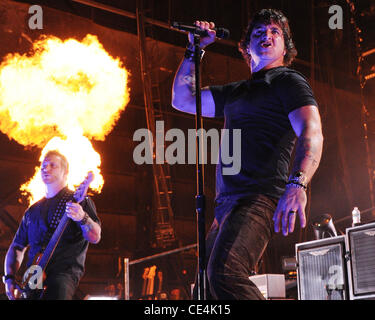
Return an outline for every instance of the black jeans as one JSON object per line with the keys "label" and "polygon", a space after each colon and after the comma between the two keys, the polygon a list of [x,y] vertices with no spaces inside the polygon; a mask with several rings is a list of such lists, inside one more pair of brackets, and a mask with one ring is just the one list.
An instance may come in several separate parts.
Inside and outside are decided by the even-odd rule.
{"label": "black jeans", "polygon": [[46,280],[45,284],[47,288],[42,296],[42,300],[72,300],[77,287],[78,283],[74,278],[74,277],[69,274],[60,273],[62,274],[49,275]]}
{"label": "black jeans", "polygon": [[[207,283],[207,299],[232,300],[260,300],[265,299],[258,289],[249,279],[252,271],[254,271],[269,242],[273,235],[273,222],[272,218],[277,205],[277,199],[272,198],[261,195],[256,195],[248,198],[233,202],[233,200],[225,200],[218,204],[217,210],[227,210],[225,217],[220,223],[215,219],[207,235],[206,240]],[[197,286],[195,286],[194,293],[194,298],[197,298]]]}

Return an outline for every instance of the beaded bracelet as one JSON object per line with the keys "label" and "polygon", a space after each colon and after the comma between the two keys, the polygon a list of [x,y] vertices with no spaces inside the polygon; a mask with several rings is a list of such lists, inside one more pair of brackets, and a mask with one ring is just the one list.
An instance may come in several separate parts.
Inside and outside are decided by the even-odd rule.
{"label": "beaded bracelet", "polygon": [[294,184],[298,185],[302,187],[306,190],[307,189],[306,178],[306,177],[304,173],[305,172],[299,171],[289,177],[287,184]]}
{"label": "beaded bracelet", "polygon": [[298,188],[301,188],[305,190],[305,191],[307,190],[307,186],[301,183],[295,182],[290,182],[286,183],[286,186],[290,186]]}
{"label": "beaded bracelet", "polygon": [[300,171],[298,171],[289,177],[289,181],[287,182],[295,182],[300,183],[306,185],[306,177],[304,172]]}

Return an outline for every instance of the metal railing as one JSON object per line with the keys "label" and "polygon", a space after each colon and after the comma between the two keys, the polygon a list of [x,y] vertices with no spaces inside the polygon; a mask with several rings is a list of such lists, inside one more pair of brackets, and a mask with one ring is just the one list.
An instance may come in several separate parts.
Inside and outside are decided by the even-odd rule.
{"label": "metal railing", "polygon": [[130,286],[129,282],[130,276],[130,272],[129,267],[132,265],[138,264],[143,262],[152,260],[158,258],[177,253],[187,250],[189,250],[197,247],[197,244],[192,244],[187,246],[171,250],[157,254],[138,259],[130,261],[129,258],[124,258],[124,299],[126,300],[130,300]]}

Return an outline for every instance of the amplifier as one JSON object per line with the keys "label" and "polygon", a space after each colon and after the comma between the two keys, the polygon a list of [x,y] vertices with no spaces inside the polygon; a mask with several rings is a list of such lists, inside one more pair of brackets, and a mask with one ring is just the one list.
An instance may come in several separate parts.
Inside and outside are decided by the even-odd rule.
{"label": "amplifier", "polygon": [[261,292],[265,299],[281,299],[286,297],[286,291],[285,278],[284,274],[264,274],[251,276],[249,278],[258,288]]}
{"label": "amplifier", "polygon": [[351,300],[362,299],[375,299],[375,222],[363,225],[346,229],[346,244],[350,257],[347,262],[349,283],[349,295]]}
{"label": "amplifier", "polygon": [[295,245],[296,250],[297,268],[297,278],[298,300],[348,300],[348,292],[346,264],[345,235],[329,238],[301,243]]}

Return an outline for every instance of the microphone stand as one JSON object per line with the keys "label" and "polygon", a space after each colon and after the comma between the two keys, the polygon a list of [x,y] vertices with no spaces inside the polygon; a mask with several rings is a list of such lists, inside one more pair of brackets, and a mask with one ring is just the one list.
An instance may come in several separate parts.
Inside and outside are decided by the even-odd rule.
{"label": "microphone stand", "polygon": [[196,205],[197,223],[198,257],[198,275],[197,279],[198,293],[198,300],[206,300],[206,285],[207,281],[206,276],[206,265],[205,222],[205,206],[204,183],[204,169],[203,156],[201,146],[203,142],[203,123],[201,115],[201,111],[202,103],[201,99],[200,70],[200,63],[201,59],[200,54],[200,36],[194,33],[194,51],[195,73],[196,110],[196,114],[195,118],[196,122],[196,150],[197,154],[196,161],[197,185]]}

